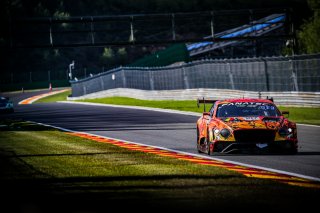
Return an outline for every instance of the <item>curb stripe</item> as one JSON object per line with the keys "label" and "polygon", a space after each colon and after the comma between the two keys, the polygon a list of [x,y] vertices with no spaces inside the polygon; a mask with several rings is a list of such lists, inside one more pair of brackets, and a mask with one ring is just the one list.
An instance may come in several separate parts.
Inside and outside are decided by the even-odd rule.
{"label": "curb stripe", "polygon": [[255,178],[268,179],[280,182],[286,184],[304,187],[320,188],[320,181],[314,181],[304,178],[296,177],[292,175],[278,173],[257,168],[252,168],[245,166],[221,161],[214,159],[210,159],[202,157],[194,156],[186,154],[154,147],[150,146],[137,144],[119,140],[93,135],[88,133],[72,132],[66,132],[66,134],[83,138],[99,142],[106,143],[114,145],[131,150],[135,151],[139,151],[147,153],[154,154],[165,157],[170,157],[202,165],[213,166],[223,168],[240,173],[247,177]]}
{"label": "curb stripe", "polygon": [[68,89],[63,89],[65,90],[51,91],[51,92],[38,95],[34,96],[31,97],[23,100],[18,103],[18,104],[23,105],[27,104],[31,104],[39,99],[52,95],[53,95],[64,92],[70,90]]}

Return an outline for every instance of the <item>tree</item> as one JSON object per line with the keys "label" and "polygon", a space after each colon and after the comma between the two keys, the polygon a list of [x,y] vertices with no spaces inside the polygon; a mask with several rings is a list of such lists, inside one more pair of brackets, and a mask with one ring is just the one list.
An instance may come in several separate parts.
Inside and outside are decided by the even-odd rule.
{"label": "tree", "polygon": [[105,48],[104,47],[103,52],[100,58],[100,62],[104,68],[105,67],[109,69],[115,65],[115,55],[113,49],[109,48]]}
{"label": "tree", "polygon": [[298,42],[301,54],[302,53],[308,53],[306,54],[319,53],[320,51],[320,44],[319,40],[320,30],[320,1],[316,0],[308,0],[309,7],[310,7],[313,12],[313,17],[312,17],[305,22],[301,27],[301,29],[298,33],[297,38],[298,36]]}

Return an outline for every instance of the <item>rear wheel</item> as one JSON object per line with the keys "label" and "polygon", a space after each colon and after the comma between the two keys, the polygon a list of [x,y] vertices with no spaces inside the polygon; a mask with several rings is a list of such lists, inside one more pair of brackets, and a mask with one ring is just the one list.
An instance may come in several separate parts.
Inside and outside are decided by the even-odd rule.
{"label": "rear wheel", "polygon": [[208,142],[207,144],[207,148],[208,152],[207,150],[208,155],[212,155],[213,153],[213,149],[210,148],[214,145],[213,144],[212,142]]}

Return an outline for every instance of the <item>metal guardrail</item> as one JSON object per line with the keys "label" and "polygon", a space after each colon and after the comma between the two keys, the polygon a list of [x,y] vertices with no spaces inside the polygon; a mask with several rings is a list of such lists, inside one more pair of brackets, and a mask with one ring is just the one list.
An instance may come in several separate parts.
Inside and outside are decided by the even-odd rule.
{"label": "metal guardrail", "polygon": [[106,97],[112,97],[116,96],[127,97],[146,100],[196,100],[204,97],[219,100],[234,98],[262,98],[273,97],[274,101],[277,105],[287,106],[320,107],[320,92],[263,92],[243,91],[239,90],[217,89],[198,89],[176,90],[156,90],[152,91],[148,90],[131,89],[125,88],[115,88],[117,89],[112,89],[89,94],[83,96],[75,97],[68,97],[68,100],[73,100],[90,99]]}

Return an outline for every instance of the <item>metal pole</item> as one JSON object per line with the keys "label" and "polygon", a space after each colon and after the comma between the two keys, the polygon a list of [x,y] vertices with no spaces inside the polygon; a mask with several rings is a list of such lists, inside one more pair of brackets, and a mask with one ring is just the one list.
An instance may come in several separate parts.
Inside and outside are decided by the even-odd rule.
{"label": "metal pole", "polygon": [[266,87],[267,91],[270,91],[269,80],[268,69],[267,62],[263,57],[262,59],[264,63],[264,67],[266,82]]}
{"label": "metal pole", "polygon": [[231,71],[231,67],[230,63],[227,63],[228,67],[229,77],[230,81],[230,85],[233,90],[235,89],[233,78],[232,72]]}
{"label": "metal pole", "polygon": [[92,44],[96,43],[95,42],[94,37],[94,27],[93,22],[93,18],[91,15],[91,28],[90,26],[91,30],[91,36]]}
{"label": "metal pole", "polygon": [[291,10],[289,11],[287,16],[288,16],[289,23],[291,23],[290,26],[290,35],[293,37],[290,40],[291,53],[293,57],[295,54],[295,35],[294,24],[293,19],[292,12]]}
{"label": "metal pole", "polygon": [[122,87],[125,88],[127,87],[126,79],[125,70],[121,65],[120,67],[122,75],[122,85],[123,83]]}
{"label": "metal pole", "polygon": [[149,78],[150,86],[150,90],[154,90],[154,86],[153,75],[152,71],[149,71]]}
{"label": "metal pole", "polygon": [[52,27],[51,23],[52,19],[50,17],[50,22],[49,35],[50,45],[53,46],[53,40],[52,31]]}
{"label": "metal pole", "polygon": [[187,74],[185,70],[185,67],[182,67],[184,80],[185,89],[189,89],[190,88]]}
{"label": "metal pole", "polygon": [[292,52],[292,56],[296,55],[295,54],[295,40],[294,29],[294,25],[292,21],[292,25],[291,29],[292,27],[292,32],[291,32],[293,36],[291,48]]}
{"label": "metal pole", "polygon": [[104,87],[104,82],[102,76],[100,76],[101,90],[102,90],[106,89]]}
{"label": "metal pole", "polygon": [[69,64],[69,75],[71,81],[72,79],[72,69],[74,69],[74,62],[73,60],[71,64]]}
{"label": "metal pole", "polygon": [[212,10],[211,15],[211,35],[214,40],[214,13]]}
{"label": "metal pole", "polygon": [[[249,10],[250,15],[249,20],[250,18],[250,24],[251,28],[253,31],[253,36],[257,35],[256,34],[255,30],[254,29],[255,25],[254,27],[253,19],[254,21],[253,16],[253,11],[251,10]],[[256,39],[254,39],[252,40],[253,52],[253,56],[256,57],[257,55],[257,46],[256,48],[257,44]]]}
{"label": "metal pole", "polygon": [[69,75],[71,81],[72,79],[72,75],[71,66],[69,64]]}
{"label": "metal pole", "polygon": [[171,17],[172,23],[172,39],[175,40],[176,40],[175,27],[175,16],[176,15],[172,14],[172,19]]}
{"label": "metal pole", "polygon": [[297,78],[295,71],[294,61],[290,59],[289,62],[290,60],[291,65],[292,75],[291,77],[293,81],[293,87],[295,88],[292,88],[296,91],[299,91],[298,85]]}
{"label": "metal pole", "polygon": [[129,42],[134,42],[135,38],[134,37],[133,22],[133,16],[131,16],[130,29],[130,37]]}

